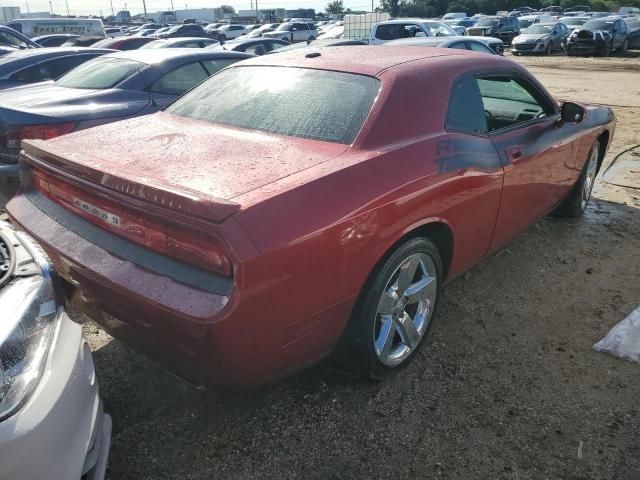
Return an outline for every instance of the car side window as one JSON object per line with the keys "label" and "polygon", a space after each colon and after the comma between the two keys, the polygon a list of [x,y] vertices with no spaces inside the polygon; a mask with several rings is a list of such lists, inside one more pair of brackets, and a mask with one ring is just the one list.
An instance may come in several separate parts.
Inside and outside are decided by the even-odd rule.
{"label": "car side window", "polygon": [[23,83],[33,83],[50,80],[54,80],[60,77],[69,71],[90,59],[94,58],[97,55],[77,55],[45,61],[17,72],[10,77],[11,81]]}
{"label": "car side window", "polygon": [[489,132],[499,130],[547,116],[556,113],[552,105],[529,82],[518,76],[512,75],[478,77],[477,82],[484,108]]}
{"label": "car side window", "polygon": [[248,47],[243,51],[250,54],[259,55],[263,55],[268,52],[267,51],[267,50],[263,44],[255,44],[257,45],[252,45]]}
{"label": "car side window", "polygon": [[177,68],[166,74],[154,82],[151,88],[151,92],[169,95],[180,95],[206,79],[209,75],[202,65],[198,62],[194,62]]}
{"label": "car side window", "polygon": [[270,51],[271,50],[275,50],[280,48],[284,46],[283,44],[275,42],[269,42]]}
{"label": "car side window", "polygon": [[490,48],[480,42],[470,41],[468,43],[470,50],[485,53],[494,54],[494,53]]}
{"label": "car side window", "polygon": [[446,128],[473,134],[482,134],[487,132],[487,122],[482,101],[476,79],[472,76],[466,75],[456,79],[452,86],[445,123]]}
{"label": "car side window", "polygon": [[218,60],[203,60],[202,63],[207,71],[209,76],[214,74],[226,67],[234,63],[240,59],[220,59]]}
{"label": "car side window", "polygon": [[467,48],[465,42],[457,42],[450,45],[449,48],[459,49],[463,49],[466,50]]}
{"label": "car side window", "polygon": [[199,42],[193,41],[195,42],[188,42],[181,45],[181,48],[201,48],[202,46],[200,42]]}

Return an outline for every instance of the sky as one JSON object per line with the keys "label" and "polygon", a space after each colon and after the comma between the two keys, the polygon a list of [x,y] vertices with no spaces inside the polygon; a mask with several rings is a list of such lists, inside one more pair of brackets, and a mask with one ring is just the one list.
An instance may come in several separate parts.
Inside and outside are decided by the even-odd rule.
{"label": "sky", "polygon": [[[71,14],[109,15],[111,11],[110,0],[67,0]],[[173,0],[174,9],[195,8],[213,8],[225,4],[232,5],[237,10],[247,10],[251,8],[251,0],[234,0],[213,2],[205,0]],[[314,8],[318,11],[323,11],[329,0],[258,0],[259,7],[270,8],[284,8],[288,9],[301,8]],[[50,0],[1,0],[0,7],[19,6],[23,12],[50,11]],[[134,14],[143,12],[142,0],[112,0],[114,11],[124,10],[126,5],[127,9]],[[147,12],[156,12],[162,10],[171,10],[171,0],[146,0]],[[345,8],[350,8],[354,10],[369,10],[371,6],[371,0],[344,0]],[[54,13],[66,14],[66,7],[65,0],[51,0]]]}

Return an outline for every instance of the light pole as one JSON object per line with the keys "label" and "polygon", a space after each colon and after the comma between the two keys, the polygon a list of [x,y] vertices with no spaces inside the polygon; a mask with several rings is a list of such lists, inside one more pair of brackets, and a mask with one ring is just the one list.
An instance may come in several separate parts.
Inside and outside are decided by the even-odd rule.
{"label": "light pole", "polygon": [[52,0],[49,0],[50,8],[51,15],[53,16],[54,14],[52,3]]}
{"label": "light pole", "polygon": [[113,0],[110,0],[110,4],[112,13],[112,16],[115,17],[115,14],[113,4]]}
{"label": "light pole", "polygon": [[146,2],[147,1],[143,0],[143,5],[144,15],[145,23],[147,20],[147,15]]}
{"label": "light pole", "polygon": [[66,7],[67,13],[68,18],[70,15],[69,6],[68,4],[68,0],[65,0]]}

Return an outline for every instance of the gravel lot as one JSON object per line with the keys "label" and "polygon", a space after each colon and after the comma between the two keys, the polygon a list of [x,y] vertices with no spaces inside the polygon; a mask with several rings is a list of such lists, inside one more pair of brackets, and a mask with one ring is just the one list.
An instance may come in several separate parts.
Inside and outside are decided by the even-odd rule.
{"label": "gravel lot", "polygon": [[[590,347],[640,303],[640,192],[598,183],[586,217],[582,221],[546,218],[528,230],[509,246],[445,287],[443,304],[430,341],[411,365],[383,383],[366,383],[337,369],[329,362],[258,392],[243,395],[196,391],[89,323],[84,330],[93,348],[105,406],[115,419],[109,472],[109,479],[289,479],[426,478],[461,479],[640,479],[640,366],[594,352]],[[549,58],[520,58],[558,98],[613,104],[619,120],[615,140],[607,161],[624,147],[640,143],[640,99],[638,95],[640,58],[582,59],[553,56]]]}

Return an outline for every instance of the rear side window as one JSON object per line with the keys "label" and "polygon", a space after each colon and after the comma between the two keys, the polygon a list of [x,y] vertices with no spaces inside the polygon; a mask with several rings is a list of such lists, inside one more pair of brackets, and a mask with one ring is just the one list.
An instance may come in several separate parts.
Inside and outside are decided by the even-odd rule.
{"label": "rear side window", "polygon": [[58,86],[73,88],[96,89],[105,89],[112,88],[142,69],[145,65],[142,63],[127,59],[111,58],[98,58],[83,64],[69,72],[57,81]]}
{"label": "rear side window", "polygon": [[463,76],[454,81],[449,101],[446,120],[446,128],[473,134],[479,134],[486,133],[487,129],[487,123],[483,105],[476,79],[472,76]]}
{"label": "rear side window", "polygon": [[203,64],[209,75],[212,75],[232,64],[238,61],[240,59],[233,59],[225,59],[213,60],[211,59],[207,60],[203,60],[201,63]]}
{"label": "rear side window", "polygon": [[206,79],[208,75],[204,68],[200,63],[196,62],[179,67],[168,73],[156,81],[151,88],[152,92],[170,95],[180,95]]}
{"label": "rear side window", "polygon": [[286,67],[270,67],[248,66],[228,69],[215,76],[169,106],[166,111],[173,114],[240,128],[262,131],[297,137],[346,144],[351,144],[360,130],[379,92],[380,82],[372,77],[339,72]]}
{"label": "rear side window", "polygon": [[9,77],[11,81],[23,83],[33,83],[50,80],[55,80],[79,65],[96,56],[97,55],[78,55],[49,60],[22,70]]}

